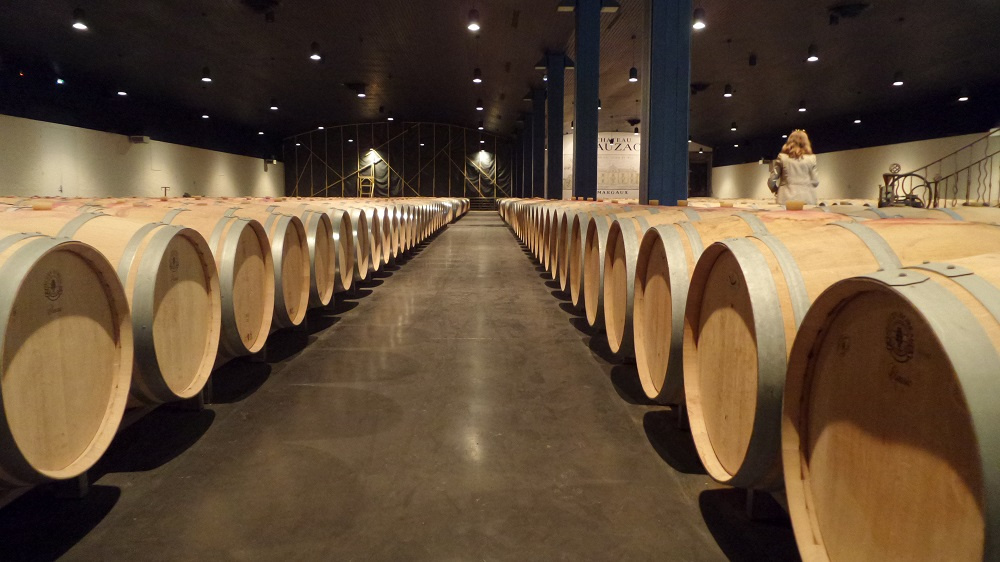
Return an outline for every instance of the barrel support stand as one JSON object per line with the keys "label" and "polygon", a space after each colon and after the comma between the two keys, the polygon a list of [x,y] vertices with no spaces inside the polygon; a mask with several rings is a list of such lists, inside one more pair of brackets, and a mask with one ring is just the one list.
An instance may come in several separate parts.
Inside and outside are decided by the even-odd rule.
{"label": "barrel support stand", "polygon": [[686,405],[686,401],[682,401],[680,404],[676,405],[676,409],[677,415],[676,425],[677,429],[685,430],[689,430],[690,428],[688,421],[688,413]]}
{"label": "barrel support stand", "polygon": [[72,479],[55,482],[53,485],[53,492],[56,498],[63,499],[82,499],[88,494],[90,487],[88,475],[85,471],[84,473]]}

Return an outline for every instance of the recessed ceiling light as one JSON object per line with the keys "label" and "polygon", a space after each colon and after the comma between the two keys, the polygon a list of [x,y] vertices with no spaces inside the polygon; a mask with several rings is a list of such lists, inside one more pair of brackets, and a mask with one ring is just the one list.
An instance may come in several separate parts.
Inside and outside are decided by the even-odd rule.
{"label": "recessed ceiling light", "polygon": [[476,9],[472,9],[469,13],[467,29],[474,32],[478,31],[481,29],[479,21],[479,14]]}
{"label": "recessed ceiling light", "polygon": [[704,152],[703,148],[699,148],[699,149],[698,153],[701,154],[705,153]]}
{"label": "recessed ceiling light", "polygon": [[348,139],[348,143],[353,143],[354,141],[354,139],[350,138]]}
{"label": "recessed ceiling light", "polygon": [[201,119],[208,119],[211,117],[207,114],[203,114],[201,117],[203,118]]}
{"label": "recessed ceiling light", "polygon": [[123,96],[123,97],[128,95],[127,92],[123,91],[118,91],[117,94],[119,96]]}
{"label": "recessed ceiling light", "polygon": [[311,53],[309,58],[314,61],[318,61],[322,59],[319,49],[319,45],[316,41],[311,44]]}
{"label": "recessed ceiling light", "polygon": [[859,124],[861,123],[861,119],[856,119],[852,122],[855,124]]}
{"label": "recessed ceiling light", "polygon": [[738,148],[739,146],[739,144],[738,143],[734,143],[734,148]]}
{"label": "recessed ceiling light", "polygon": [[64,79],[60,78],[57,78],[56,80],[56,84],[58,85],[62,85],[66,83],[65,82]]}
{"label": "recessed ceiling light", "polygon": [[692,143],[692,137],[689,136],[687,143],[688,141],[688,143]]}
{"label": "recessed ceiling light", "polygon": [[425,143],[419,143],[419,146],[423,147],[424,145],[425,147]]}
{"label": "recessed ceiling light", "polygon": [[263,131],[259,131],[258,134],[260,136],[264,135],[265,133]]}
{"label": "recessed ceiling light", "polygon": [[702,30],[706,28],[705,18],[705,14],[704,10],[700,8],[696,8],[693,13],[693,19],[692,28],[695,30]]}
{"label": "recessed ceiling light", "polygon": [[317,130],[324,130],[325,128],[324,126],[321,126],[317,127]]}
{"label": "recessed ceiling light", "polygon": [[202,73],[201,81],[207,83],[211,83],[212,79],[210,74],[210,70],[207,66],[203,68]]}
{"label": "recessed ceiling light", "polygon": [[394,121],[394,117],[392,116],[388,116],[387,119],[387,121]]}
{"label": "recessed ceiling light", "polygon": [[480,142],[479,140],[480,144],[484,144],[485,142],[485,140],[480,140]]}
{"label": "recessed ceiling light", "polygon": [[84,21],[84,12],[81,8],[76,8],[73,13],[73,18],[74,22],[72,25],[73,28],[82,31],[88,30],[88,27]]}
{"label": "recessed ceiling light", "polygon": [[818,54],[818,50],[817,45],[813,44],[808,47],[808,55],[806,60],[809,62],[817,62],[819,59]]}
{"label": "recessed ceiling light", "polygon": [[970,99],[969,96],[968,96],[963,95],[962,97],[961,95],[958,99],[959,102],[966,102]]}
{"label": "recessed ceiling light", "polygon": [[780,137],[787,140],[788,136],[787,134],[784,134]]}
{"label": "recessed ceiling light", "polygon": [[633,67],[631,67],[629,73],[629,77],[628,81],[631,83],[634,83],[638,81],[638,75],[637,68]]}
{"label": "recessed ceiling light", "polygon": [[358,99],[359,98],[365,98],[366,96],[366,86],[365,84],[362,84],[358,85],[356,90]]}
{"label": "recessed ceiling light", "polygon": [[301,143],[296,142],[295,145],[295,146],[299,147],[297,146],[301,146]]}

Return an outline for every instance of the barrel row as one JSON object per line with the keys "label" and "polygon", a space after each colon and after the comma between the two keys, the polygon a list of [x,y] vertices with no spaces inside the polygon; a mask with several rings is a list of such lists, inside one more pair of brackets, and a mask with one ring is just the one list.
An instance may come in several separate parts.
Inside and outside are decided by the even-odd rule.
{"label": "barrel row", "polygon": [[[670,217],[677,209],[533,200],[505,200],[499,206],[506,221],[547,268],[567,256],[569,269],[554,271],[573,289],[574,267],[581,267],[583,290],[571,296],[575,305],[597,301],[587,315],[589,325],[606,330],[610,348],[625,359],[633,352],[643,389],[652,400],[686,406],[694,443],[707,473],[718,482],[744,488],[774,490],[785,488],[800,552],[808,560],[905,559],[994,559],[1000,552],[1000,518],[993,513],[1000,495],[1000,470],[993,441],[1000,432],[993,397],[1000,332],[1000,210],[968,207],[945,209],[876,208],[842,205],[791,212],[754,209],[708,216],[701,207],[679,221]],[[559,234],[562,222],[588,222],[589,248],[583,235]]]}
{"label": "barrel row", "polygon": [[384,200],[362,199],[249,198],[105,199],[0,197],[0,362],[0,485],[14,486],[74,477],[89,469],[109,445],[127,408],[147,407],[198,396],[215,368],[230,359],[262,351],[270,333],[302,324],[308,309],[328,306],[337,291],[345,291],[396,260],[469,210],[468,200],[415,198]]}

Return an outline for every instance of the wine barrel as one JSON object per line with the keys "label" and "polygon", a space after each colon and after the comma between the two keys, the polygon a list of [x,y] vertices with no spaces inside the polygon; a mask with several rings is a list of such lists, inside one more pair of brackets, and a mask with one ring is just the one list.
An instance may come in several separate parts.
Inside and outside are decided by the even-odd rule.
{"label": "wine barrel", "polygon": [[[603,286],[604,324],[610,351],[618,358],[635,358],[633,339],[633,313],[635,272],[640,243],[644,234],[650,227],[695,221],[729,215],[735,211],[726,208],[697,210],[679,207],[661,207],[651,214],[631,214],[619,216],[610,225],[606,242]],[[753,216],[747,211],[738,211],[738,215]]]}
{"label": "wine barrel", "polygon": [[595,329],[603,328],[604,314],[604,279],[605,253],[611,222],[619,216],[627,216],[633,213],[648,214],[648,211],[636,211],[632,207],[615,210],[614,214],[606,212],[595,212],[591,214],[587,228],[587,233],[584,239],[583,262],[583,288],[585,316],[589,326]]}
{"label": "wine barrel", "polygon": [[714,210],[715,214],[684,223],[651,226],[643,237],[635,260],[633,322],[635,359],[640,382],[647,397],[662,403],[675,404],[683,401],[682,347],[684,314],[690,276],[705,246],[724,239],[769,233],[787,234],[838,221],[861,220],[838,214],[819,211],[770,211],[755,213],[748,212],[725,216]]}
{"label": "wine barrel", "polygon": [[280,198],[275,200],[261,199],[257,204],[264,205],[266,211],[291,214],[299,217],[305,230],[309,255],[310,273],[309,308],[325,307],[332,301],[336,285],[337,270],[336,251],[334,244],[332,220],[325,210],[308,202]]}
{"label": "wine barrel", "polygon": [[99,202],[104,213],[141,223],[154,222],[167,222],[196,230],[208,241],[218,269],[222,310],[222,331],[216,365],[229,359],[259,352],[263,348],[272,325],[274,302],[274,268],[267,235],[260,223],[255,220],[237,217],[226,207],[186,198],[186,199],[121,201],[108,200]]}
{"label": "wine barrel", "polygon": [[3,414],[0,418],[0,481],[11,486],[31,485],[52,479],[71,479],[87,471],[103,454],[113,439],[126,408],[133,362],[133,334],[127,299],[114,267],[98,250],[81,242],[0,230],[0,402]]}
{"label": "wine barrel", "polygon": [[720,241],[705,249],[692,275],[685,311],[683,364],[686,401],[695,445],[710,477],[737,487],[772,488],[781,485],[779,446],[781,400],[788,352],[797,328],[814,297],[838,280],[868,272],[927,260],[938,261],[1000,251],[1000,227],[976,223],[911,219],[889,219],[859,223],[840,222],[786,235],[769,235]]}
{"label": "wine barrel", "polygon": [[356,252],[355,257],[353,274],[355,283],[369,279],[370,273],[371,254],[369,242],[370,232],[366,216],[362,209],[355,207],[344,207],[350,216],[352,229],[352,235]]}
{"label": "wine barrel", "polygon": [[788,505],[799,549],[804,560],[994,560],[1000,556],[1000,484],[996,477],[1000,461],[1000,434],[997,430],[996,401],[1000,369],[1000,256],[994,254],[884,271],[839,281],[820,294],[804,318],[789,357],[784,396],[782,444]]}
{"label": "wine barrel", "polygon": [[0,227],[8,230],[33,231],[60,238],[69,238],[86,243],[100,251],[115,267],[128,299],[133,323],[134,371],[131,393],[133,401],[143,404],[156,404],[190,398],[198,394],[207,382],[215,362],[220,339],[221,305],[218,273],[211,252],[204,238],[194,230],[164,223],[137,223],[97,212],[80,212],[74,207],[61,207],[50,210],[35,211],[29,208],[12,208],[0,213]]}
{"label": "wine barrel", "polygon": [[301,219],[294,215],[269,211],[265,207],[240,205],[242,206],[229,208],[235,216],[254,219],[261,223],[269,239],[274,273],[274,318],[272,329],[278,329],[298,326],[304,321],[309,302],[310,278],[310,265],[308,243],[304,226]]}

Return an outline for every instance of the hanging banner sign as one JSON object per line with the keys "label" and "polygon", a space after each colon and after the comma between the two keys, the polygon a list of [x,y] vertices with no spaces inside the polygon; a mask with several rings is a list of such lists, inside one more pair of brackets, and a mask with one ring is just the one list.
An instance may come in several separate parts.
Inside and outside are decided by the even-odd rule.
{"label": "hanging banner sign", "polygon": [[[598,199],[639,199],[640,147],[639,137],[628,133],[610,132],[598,134],[598,149],[597,160],[598,174],[597,195]],[[563,183],[564,199],[571,199],[572,192],[573,135],[564,135],[564,164]]]}

